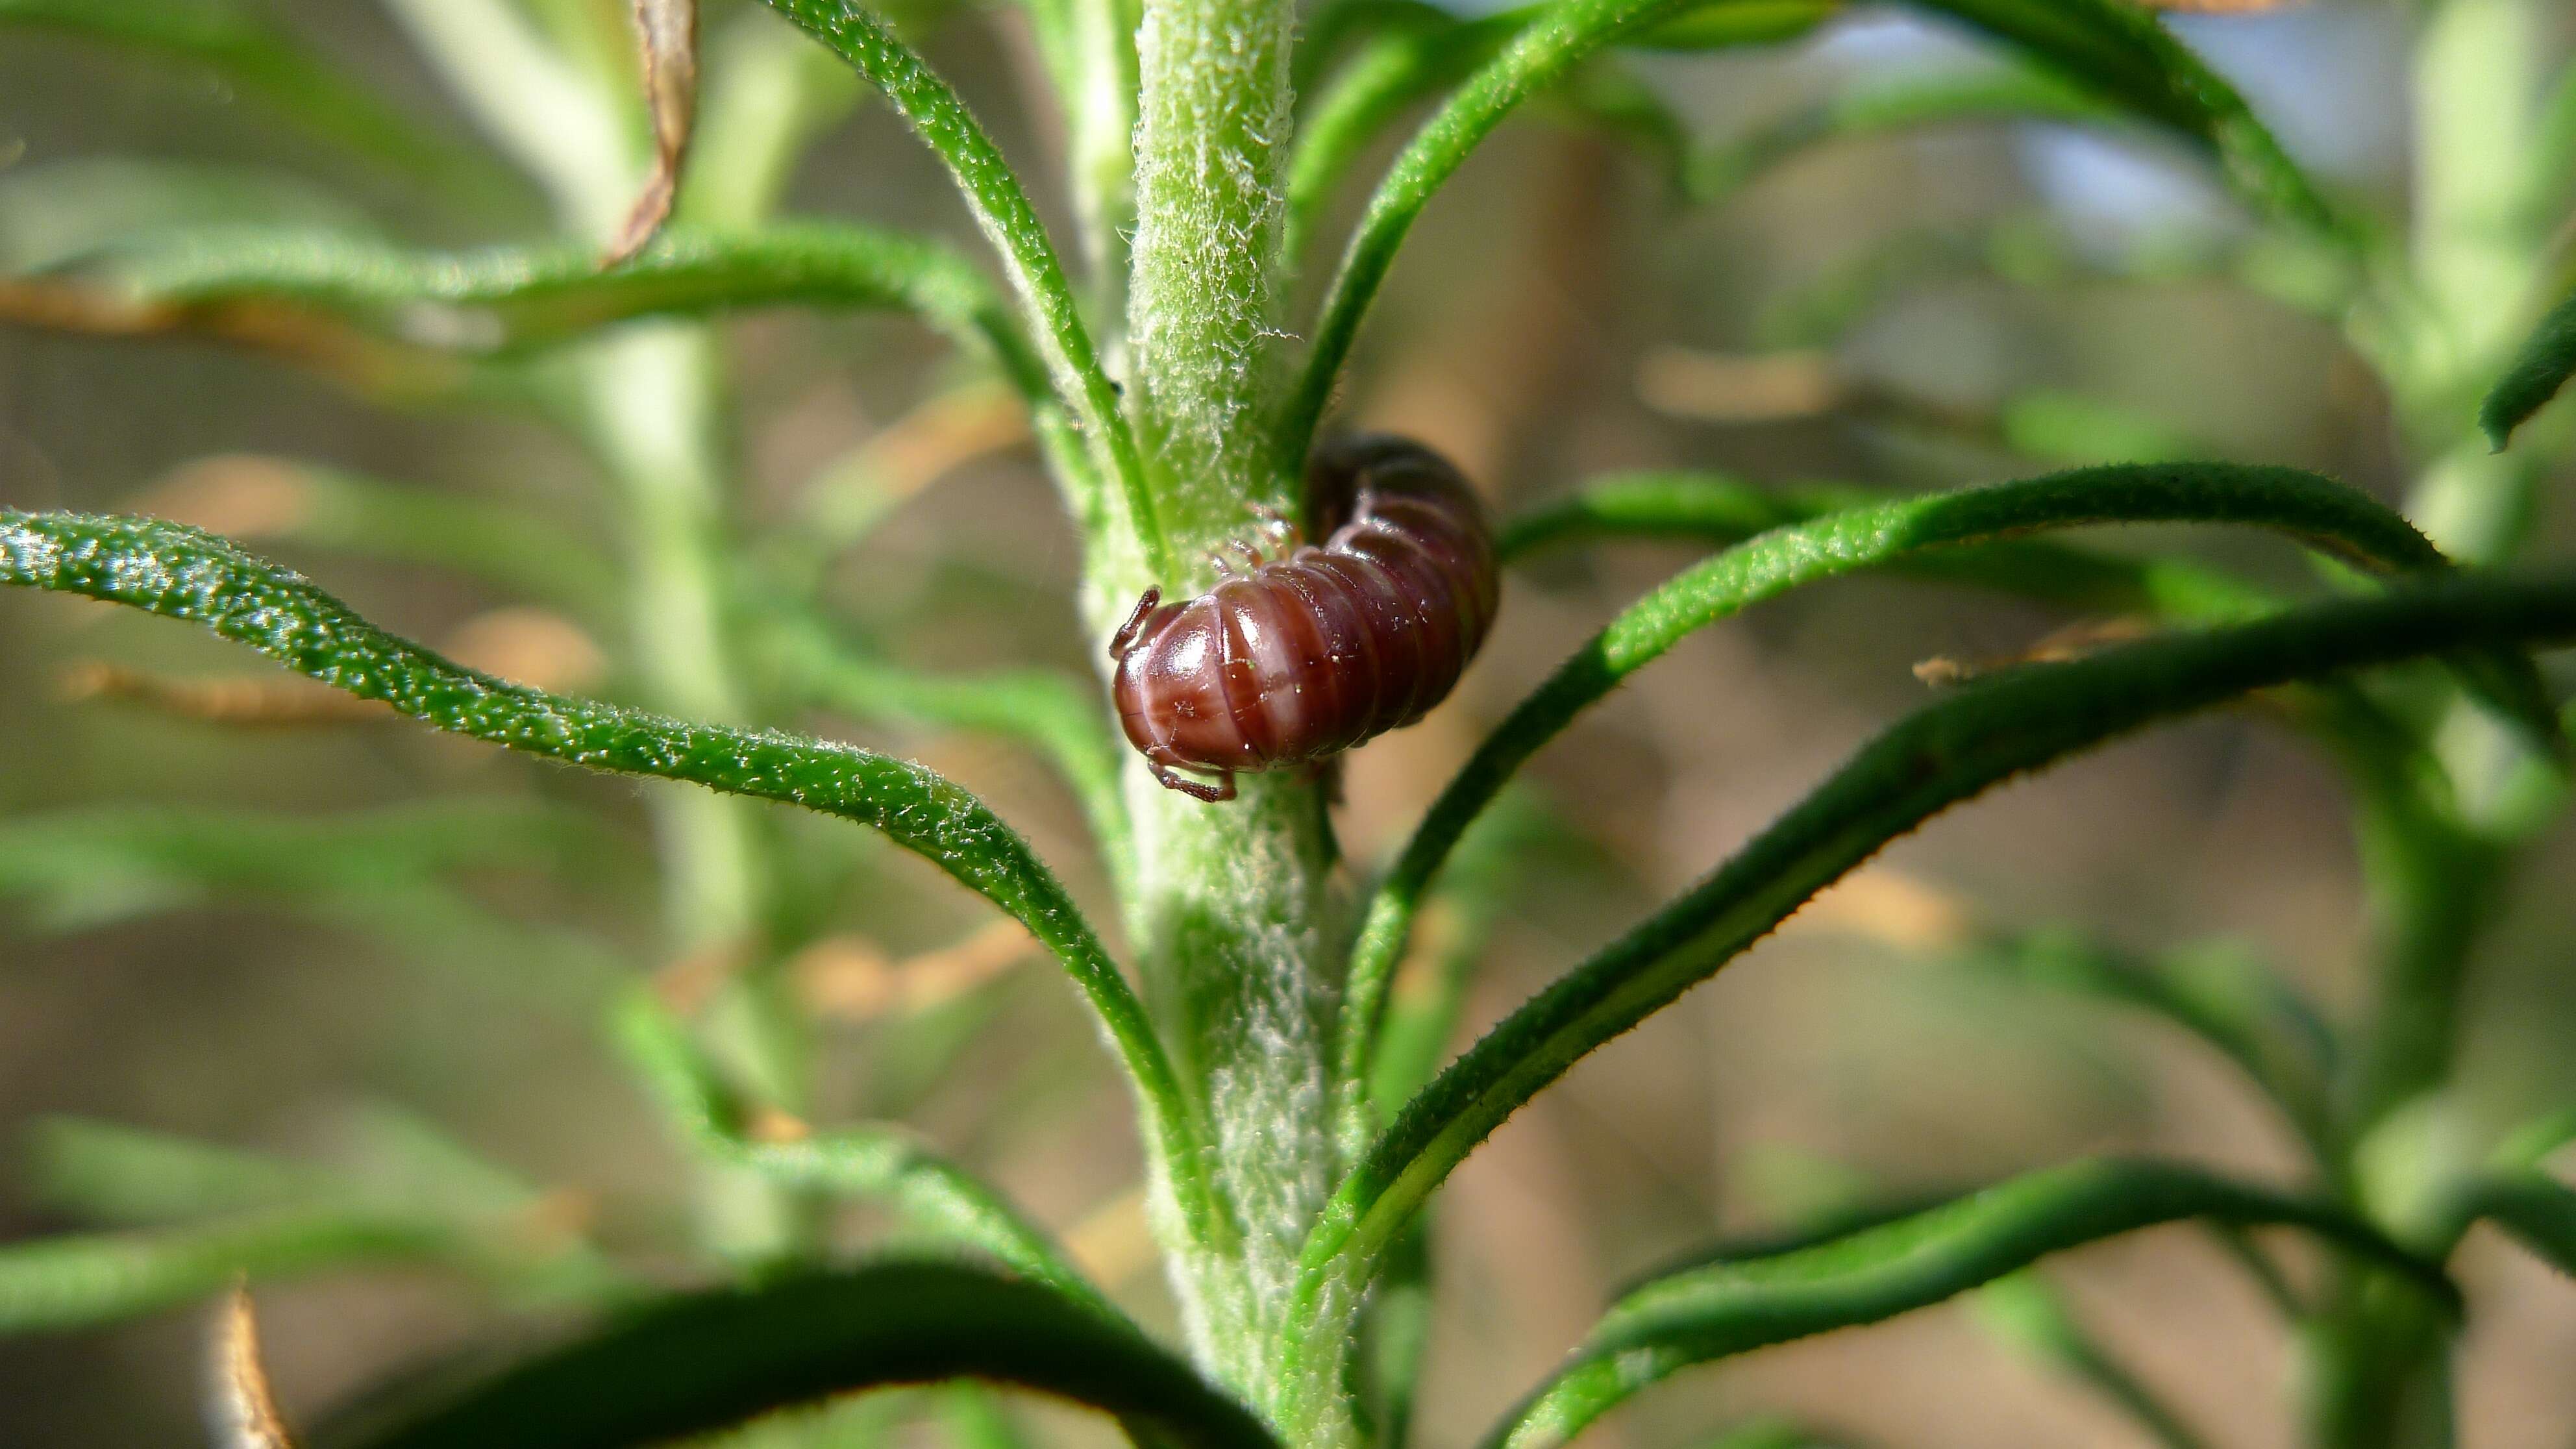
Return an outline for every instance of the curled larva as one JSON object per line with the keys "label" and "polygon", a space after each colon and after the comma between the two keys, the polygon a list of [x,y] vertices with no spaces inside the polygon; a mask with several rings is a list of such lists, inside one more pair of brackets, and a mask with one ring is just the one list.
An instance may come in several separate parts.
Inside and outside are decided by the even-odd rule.
{"label": "curled larva", "polygon": [[[1489,522],[1474,491],[1447,461],[1416,443],[1387,436],[1360,436],[1317,448],[1307,474],[1308,538],[1324,538],[1269,561],[1243,545],[1249,568],[1194,599],[1163,605],[1158,590],[1148,590],[1109,646],[1117,665],[1112,691],[1125,733],[1164,786],[1212,802],[1235,797],[1234,773],[1312,764],[1417,719],[1445,698],[1487,635],[1498,601],[1498,572]],[[1214,785],[1181,777],[1177,769],[1214,774]]]}

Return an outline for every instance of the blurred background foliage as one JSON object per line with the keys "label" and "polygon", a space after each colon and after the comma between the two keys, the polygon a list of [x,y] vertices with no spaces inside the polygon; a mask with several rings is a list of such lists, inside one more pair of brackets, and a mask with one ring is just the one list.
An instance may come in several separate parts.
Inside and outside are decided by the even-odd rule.
{"label": "blurred background foliage", "polygon": [[[75,600],[10,599],[0,660],[0,1120],[11,1138],[0,1240],[293,1202],[399,1238],[396,1270],[294,1279],[262,1296],[271,1361],[289,1402],[328,1403],[398,1366],[599,1291],[605,1263],[679,1265],[690,1211],[679,1152],[598,1027],[613,992],[666,954],[639,791],[265,687],[215,709],[246,661],[212,638]],[[2019,118],[1882,130],[1790,150],[1826,102],[1983,53],[1945,28],[1864,9],[1794,43],[1722,55],[1635,56],[1631,72],[1704,144],[1682,168],[1542,109],[1505,131],[1422,220],[1361,356],[1360,418],[1446,450],[1506,508],[1545,501],[1601,471],[1679,466],[1917,491],[2108,459],[2211,455],[2322,470],[2395,504],[2414,482],[2397,401],[2305,299],[2336,280],[2253,232],[2200,165],[2157,137]],[[1465,1165],[1441,1208],[1444,1295],[1420,1420],[1427,1445],[1462,1444],[1587,1329],[1611,1288],[1722,1231],[1794,1222],[1861,1197],[1943,1190],[2099,1149],[2145,1149],[2275,1176],[2298,1167],[2297,1141],[2212,1059],[2151,1020],[2035,987],[2049,956],[2108,950],[2222,976],[2228,960],[2266,961],[2338,1020],[2360,1014],[2367,913],[2344,791],[2331,764],[2254,709],[2158,733],[2005,791],[1901,844],[1723,977],[1574,1072]],[[390,408],[219,346],[0,331],[0,501],[17,507],[165,511],[252,539],[394,629],[554,688],[619,692],[615,625],[531,588],[610,545],[587,459],[507,413]],[[1861,577],[1695,636],[1536,761],[1495,907],[1436,918],[1426,948],[1484,940],[1467,1014],[1487,1021],[1745,838],[1926,688],[1914,665],[2015,655],[2057,624],[2033,606]],[[1008,1189],[1125,1299],[1160,1312],[1127,1105],[1077,1001],[969,899],[857,830],[778,813],[812,936],[794,976],[825,1024],[817,1118],[897,1118]],[[0,272],[38,266],[98,234],[164,217],[322,220],[446,246],[544,235],[541,199],[482,153],[382,10],[344,0],[277,0],[266,8],[415,131],[318,137],[210,66],[147,64],[71,37],[0,29]],[[1071,611],[1076,543],[1007,408],[951,396],[950,356],[913,322],[775,312],[725,320],[743,516],[790,521],[818,475],[857,480],[865,539],[828,563],[832,607],[887,657],[946,668],[1087,663]],[[2288,1342],[2264,1301],[2209,1239],[2170,1228],[2050,1266],[2061,1303],[2003,1294],[1764,1354],[1645,1399],[1597,1442],[1664,1444],[1767,1410],[1907,1446],[2149,1442],[2081,1378],[2045,1371],[2050,1313],[2071,1310],[2219,1449],[2289,1442]],[[2326,1],[2171,21],[2358,210],[2402,215],[2412,193],[2409,4]],[[1605,617],[1692,554],[1624,543],[1536,560],[1509,590],[1502,638],[1443,711],[1355,757],[1339,823],[1354,860],[1381,859],[1487,726]],[[2477,1141],[2576,1097],[2571,839],[2556,828],[2520,864],[2479,947],[2447,1127]],[[195,1432],[199,1320],[173,1313],[0,1343],[0,1440],[31,1445],[170,1443]],[[2576,1293],[2486,1231],[2457,1265],[2477,1305],[2458,1390],[2466,1444],[2564,1446],[2576,1417]],[[974,243],[939,166],[853,86],[789,181],[790,212],[855,216]],[[815,729],[919,757],[996,804],[1093,904],[1107,900],[1072,794],[1032,756],[986,738],[815,716]],[[1010,96],[1040,65],[1018,12],[924,0],[900,18],[1016,157],[1062,144]],[[516,521],[470,572],[403,557],[362,502],[377,478],[428,486]],[[916,1394],[839,1412],[865,1431],[933,1432],[957,1406]],[[2205,556],[2288,586],[2305,568],[2276,543],[2193,536]],[[2532,551],[2566,554],[2565,467],[2537,490]],[[710,35],[748,45],[767,18],[716,6]],[[2574,12],[2543,24],[2550,55],[2576,48]],[[889,1224],[857,1212],[838,1231],[877,1242]]]}

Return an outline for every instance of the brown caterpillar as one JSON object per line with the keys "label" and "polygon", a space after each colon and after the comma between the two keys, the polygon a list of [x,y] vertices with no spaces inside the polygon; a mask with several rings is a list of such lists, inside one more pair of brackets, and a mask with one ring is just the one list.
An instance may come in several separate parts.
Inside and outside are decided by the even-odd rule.
{"label": "brown caterpillar", "polygon": [[[1126,734],[1164,786],[1212,803],[1235,798],[1235,773],[1312,764],[1420,717],[1446,697],[1485,638],[1498,604],[1498,570],[1488,521],[1480,500],[1453,466],[1419,444],[1388,436],[1359,436],[1318,447],[1308,467],[1306,537],[1324,537],[1269,562],[1249,545],[1236,545],[1251,567],[1186,603],[1160,604],[1160,590],[1148,589],[1109,646],[1117,665],[1112,693]],[[1180,769],[1216,774],[1214,786],[1179,776]]]}

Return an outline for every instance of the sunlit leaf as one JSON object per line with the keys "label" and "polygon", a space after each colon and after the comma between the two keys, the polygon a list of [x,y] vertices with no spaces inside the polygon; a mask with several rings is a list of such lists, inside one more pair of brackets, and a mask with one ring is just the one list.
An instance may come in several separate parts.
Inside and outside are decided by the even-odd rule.
{"label": "sunlit leaf", "polygon": [[1611,1408],[1679,1370],[1833,1329],[1883,1321],[2015,1272],[2050,1254],[2154,1225],[2192,1218],[2301,1227],[2349,1252],[2398,1269],[2435,1300],[2456,1309],[2456,1293],[2440,1274],[2337,1205],[2250,1188],[2191,1168],[2151,1162],[2107,1160],[2042,1170],[1939,1207],[1815,1244],[1759,1256],[1730,1255],[1658,1277],[1622,1296],[1563,1371],[1510,1415],[1487,1441],[1488,1449],[1546,1449],[1565,1443]]}
{"label": "sunlit leaf", "polygon": [[[2439,552],[2403,518],[2352,489],[2295,470],[2216,464],[2092,468],[2022,482],[1857,507],[1778,527],[1688,569],[1627,609],[1506,718],[1440,795],[1371,901],[1351,968],[1345,1006],[1344,1082],[1365,1081],[1374,1020],[1421,894],[1471,820],[1529,757],[1624,680],[1697,630],[1794,587],[1866,568],[1892,565],[1946,546],[1993,542],[2048,529],[2119,522],[2205,522],[2272,529],[2381,570],[2437,571],[2447,566]],[[1738,496],[1710,500],[1713,508],[1751,512],[1761,504]]]}
{"label": "sunlit leaf", "polygon": [[1508,1016],[1415,1099],[1342,1183],[1307,1248],[1300,1309],[1320,1302],[1330,1285],[1365,1271],[1449,1172],[1506,1118],[1575,1063],[1715,973],[1834,880],[1943,810],[2001,782],[2165,717],[2213,706],[2256,690],[2472,647],[2528,644],[2576,637],[2576,579],[2561,574],[2525,581],[2463,576],[2395,587],[2378,597],[2311,605],[2252,623],[2159,637],[2069,662],[2007,671],[1961,687],[1883,733],[1718,870]]}
{"label": "sunlit leaf", "polygon": [[307,1437],[310,1449],[616,1449],[722,1427],[768,1411],[881,1386],[969,1378],[1036,1390],[1109,1412],[1185,1449],[1276,1449],[1261,1423],[1176,1357],[1046,1288],[955,1264],[890,1263],[835,1273],[792,1277],[759,1287],[678,1297],[618,1320],[432,1407],[325,1425]]}
{"label": "sunlit leaf", "polygon": [[587,768],[697,783],[724,793],[796,805],[872,827],[1017,918],[1057,956],[1104,1022],[1139,1092],[1156,1149],[1167,1155],[1180,1197],[1199,1231],[1223,1234],[1228,1220],[1202,1178],[1185,1098],[1139,1001],[1074,903],[1024,841],[975,797],[921,766],[862,750],[786,735],[687,723],[594,701],[552,695],[474,673],[375,627],[305,580],[207,534],[172,524],[0,509],[0,583],[82,594],[204,625],[303,674],[447,731]]}

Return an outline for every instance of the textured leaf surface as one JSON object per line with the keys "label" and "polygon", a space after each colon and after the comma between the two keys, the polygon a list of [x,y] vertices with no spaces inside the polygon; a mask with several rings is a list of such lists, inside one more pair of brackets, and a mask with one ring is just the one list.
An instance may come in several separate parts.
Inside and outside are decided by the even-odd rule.
{"label": "textured leaf surface", "polygon": [[387,1422],[326,1425],[308,1438],[314,1449],[621,1449],[727,1426],[761,1413],[867,1388],[969,1377],[1041,1391],[1107,1411],[1185,1449],[1275,1449],[1261,1423],[1175,1357],[1046,1288],[955,1265],[892,1263],[838,1273],[792,1278],[755,1289],[677,1297],[528,1362],[446,1403]]}
{"label": "textured leaf surface", "polygon": [[873,827],[1014,916],[1054,953],[1099,1013],[1143,1094],[1152,1125],[1202,1229],[1222,1231],[1217,1207],[1189,1179],[1197,1166],[1180,1089],[1136,997],[1068,895],[1021,838],[972,795],[924,767],[870,752],[779,733],[699,725],[516,686],[469,671],[367,622],[306,580],[205,533],[164,522],[0,510],[0,582],[87,595],[204,625],[305,675],[438,727],[508,748],[595,769],[685,781],[732,794],[802,806]]}
{"label": "textured leaf surface", "polygon": [[2576,635],[2576,579],[2560,573],[2526,582],[2464,576],[2394,589],[2383,597],[2310,606],[2249,624],[2149,640],[2076,661],[2007,671],[1963,687],[1882,734],[1722,867],[1503,1020],[1416,1099],[1347,1177],[1306,1250],[1307,1301],[1320,1303],[1342,1274],[1363,1273],[1456,1164],[1511,1114],[1582,1057],[1659,1010],[1769,933],[1817,891],[1939,812],[2001,782],[2161,718],[2208,707],[2255,690],[2470,647],[2560,641]]}
{"label": "textured leaf surface", "polygon": [[[2338,556],[2378,570],[2439,570],[2447,562],[2404,518],[2353,490],[2309,474],[2279,468],[2203,464],[2115,466],[2081,470],[2020,482],[1852,508],[1775,528],[1681,573],[1626,610],[1508,716],[1446,787],[1372,899],[1351,968],[1343,1051],[1346,1107],[1356,1099],[1387,981],[1402,953],[1421,895],[1464,831],[1526,759],[1625,679],[1698,629],[1801,585],[1865,568],[1891,565],[1945,546],[2000,540],[2039,530],[2121,522],[2197,522],[2258,527],[2288,533]],[[1708,527],[1758,521],[1766,501],[1722,492],[1704,497]],[[1692,494],[1676,499],[1649,480],[1645,495],[1620,502],[1631,519],[1663,502],[1693,506]],[[1545,524],[1545,532],[1592,526],[1599,511],[1579,509]],[[1512,541],[1526,548],[1535,536],[1525,528]]]}
{"label": "textured leaf surface", "polygon": [[2157,1162],[2091,1161],[2037,1172],[1940,1207],[1818,1244],[1762,1256],[1725,1258],[1662,1276],[1625,1295],[1552,1382],[1510,1417],[1488,1442],[1492,1449],[1545,1449],[1565,1442],[1626,1398],[1681,1369],[1833,1329],[1883,1321],[2012,1273],[2049,1254],[2158,1224],[2196,1218],[2237,1225],[2290,1225],[2310,1230],[2344,1250],[2387,1264],[2416,1279],[2427,1293],[2456,1309],[2456,1295],[2439,1271],[2414,1258],[2340,1207],[2251,1188],[2189,1168]]}

